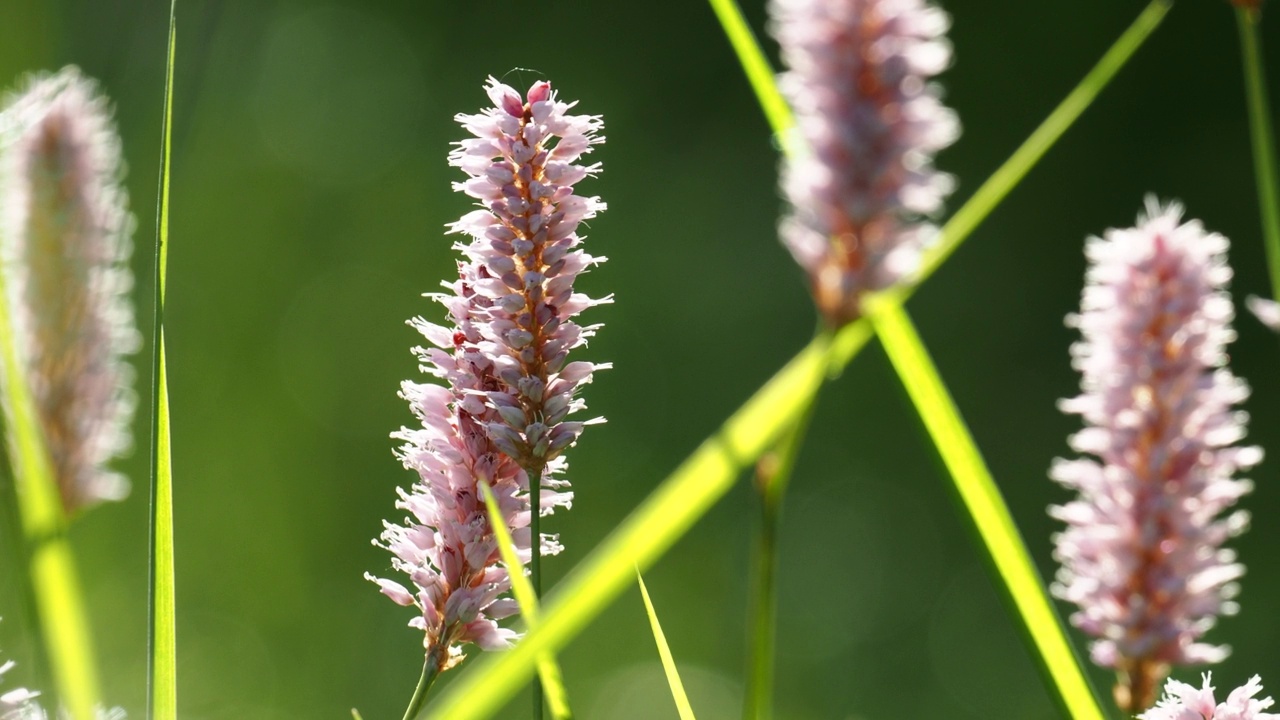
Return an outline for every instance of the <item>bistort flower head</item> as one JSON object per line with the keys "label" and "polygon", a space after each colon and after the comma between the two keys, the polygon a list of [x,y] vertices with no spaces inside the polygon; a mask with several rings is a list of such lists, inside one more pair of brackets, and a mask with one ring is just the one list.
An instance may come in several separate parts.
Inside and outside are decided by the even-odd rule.
{"label": "bistort flower head", "polygon": [[1226,368],[1225,346],[1233,339],[1231,300],[1224,290],[1232,274],[1225,257],[1229,241],[1192,221],[1180,223],[1182,208],[1149,200],[1136,228],[1108,231],[1103,238],[1090,238],[1085,250],[1090,262],[1080,313],[1067,318],[1084,336],[1072,349],[1074,367],[1082,373],[1082,395],[1061,403],[1062,411],[1083,416],[1085,427],[1070,439],[1073,450],[1097,457],[1056,461],[1050,475],[1080,496],[1049,512],[1068,526],[1056,537],[1056,557],[1062,564],[1053,592],[1078,606],[1071,622],[1095,638],[1090,651],[1094,662],[1121,672],[1116,697],[1130,713],[1148,707],[1169,666],[1219,662],[1229,649],[1198,642],[1220,615],[1235,613],[1236,581],[1245,571],[1223,542],[1247,527],[1247,515],[1241,510],[1221,515],[1252,487],[1232,475],[1261,461],[1260,448],[1233,446],[1245,433],[1246,416],[1233,408],[1248,396],[1247,386]]}
{"label": "bistort flower head", "polygon": [[123,498],[129,488],[125,477],[109,470],[106,463],[131,448],[129,428],[134,409],[133,372],[123,358],[141,345],[129,297],[133,282],[128,266],[134,223],[126,208],[120,142],[111,121],[107,102],[95,85],[71,66],[54,75],[34,78],[25,91],[11,99],[0,118],[0,258],[18,351],[68,514],[99,501]]}
{"label": "bistort flower head", "polygon": [[1263,711],[1273,706],[1274,702],[1269,696],[1260,700],[1254,698],[1262,689],[1259,677],[1255,675],[1244,685],[1232,691],[1223,703],[1216,703],[1208,672],[1203,677],[1203,687],[1198,689],[1191,685],[1170,679],[1165,685],[1164,696],[1156,706],[1139,716],[1139,720],[1280,720],[1280,715]]}
{"label": "bistort flower head", "polygon": [[498,420],[485,425],[493,442],[532,473],[576,441],[584,425],[602,420],[566,421],[566,416],[586,406],[575,394],[599,370],[610,366],[581,361],[565,364],[570,351],[585,344],[599,326],[579,326],[573,319],[588,307],[612,301],[610,297],[598,300],[573,291],[577,276],[605,259],[591,256],[580,249],[579,225],[607,207],[599,198],[575,195],[575,184],[599,171],[600,163],[585,165],[577,161],[605,138],[597,135],[603,124],[598,116],[568,114],[575,103],[560,102],[546,81],[533,84],[524,100],[516,91],[490,77],[487,91],[495,106],[477,115],[458,115],[457,120],[476,137],[461,141],[450,155],[450,163],[466,172],[471,179],[454,187],[479,200],[482,207],[451,225],[451,231],[469,235],[471,243],[457,246],[479,273],[474,290],[487,310],[481,326],[483,350],[494,359],[499,386],[485,389],[484,399],[498,414]]}
{"label": "bistort flower head", "polygon": [[[579,250],[578,224],[605,207],[598,199],[575,196],[572,186],[600,168],[575,163],[597,141],[600,118],[567,114],[572,104],[559,102],[547,82],[536,82],[525,96],[491,78],[487,89],[495,106],[478,115],[459,115],[458,120],[477,137],[460,142],[449,160],[472,177],[455,187],[482,201],[484,209],[469,213],[450,227],[471,239],[454,247],[462,253],[457,280],[444,285],[448,292],[430,295],[448,310],[448,327],[418,318],[411,322],[433,347],[416,349],[425,371],[444,381],[445,385],[404,382],[401,393],[423,425],[394,434],[404,442],[398,453],[405,466],[418,472],[419,480],[397,505],[411,514],[403,526],[387,523],[380,544],[393,553],[392,566],[410,576],[414,592],[395,582],[370,576],[392,600],[421,611],[409,624],[424,630],[428,660],[444,670],[461,660],[461,645],[471,642],[486,650],[506,647],[517,636],[495,622],[517,612],[517,604],[506,595],[510,587],[478,484],[491,487],[507,520],[522,563],[531,558],[529,476],[539,476],[541,514],[571,503],[562,451],[576,440],[584,423],[564,420],[567,414],[583,406],[574,394],[602,365],[565,361],[569,351],[586,342],[596,328],[577,326],[572,317],[598,301],[573,292],[573,279],[599,260]],[[561,548],[555,535],[540,536],[540,554],[556,554]]]}
{"label": "bistort flower head", "polygon": [[941,104],[939,88],[928,80],[949,65],[952,51],[944,36],[950,22],[947,14],[921,0],[770,0],[771,28],[789,70],[779,81],[794,110],[799,143],[784,164],[781,186],[794,211],[780,222],[781,238],[809,277],[817,306],[831,325],[841,325],[858,317],[861,293],[885,289],[907,278],[918,267],[921,251],[936,234],[936,228],[924,219],[938,213],[954,184],[950,176],[932,169],[932,155],[958,138],[960,125],[953,111]]}

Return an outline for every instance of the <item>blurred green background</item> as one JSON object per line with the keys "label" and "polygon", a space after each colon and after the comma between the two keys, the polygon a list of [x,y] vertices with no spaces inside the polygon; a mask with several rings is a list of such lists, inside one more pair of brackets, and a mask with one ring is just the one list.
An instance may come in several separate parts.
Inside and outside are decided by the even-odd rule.
{"label": "blurred green background", "polygon": [[[409,474],[392,458],[388,433],[412,419],[396,387],[418,371],[408,348],[421,341],[403,320],[438,309],[420,297],[451,272],[454,260],[442,227],[469,208],[444,157],[461,132],[451,118],[487,103],[480,84],[492,73],[523,89],[543,76],[607,125],[603,175],[582,187],[611,206],[589,229],[590,250],[612,260],[581,281],[591,295],[617,294],[589,318],[607,325],[582,357],[616,364],[585,393],[593,412],[609,417],[571,452],[575,508],[548,521],[568,549],[546,565],[551,584],[582,557],[699,442],[810,337],[813,313],[799,272],[777,240],[776,156],[766,124],[705,2],[337,2],[180,0],[176,81],[169,340],[174,449],[181,717],[193,720],[343,718],[356,706],[368,720],[399,717],[421,669],[421,633],[360,574],[387,569],[388,554],[370,545]],[[1235,296],[1267,292],[1232,11],[1222,0],[1184,0],[1120,78],[909,306],[1009,502],[1044,576],[1053,575],[1046,505],[1068,498],[1045,474],[1078,423],[1054,407],[1077,390],[1062,317],[1078,305],[1085,236],[1132,223],[1146,192],[1184,200],[1191,214],[1234,240]],[[1056,716],[952,506],[936,459],[879,348],[871,346],[823,396],[786,506],[780,598],[778,709],[779,718],[1051,718]],[[955,209],[1061,99],[1143,6],[1133,1],[1005,2],[949,0],[957,63],[942,77],[965,134],[937,163],[959,179]],[[148,316],[167,4],[162,0],[4,0],[0,5],[0,85],[33,70],[77,63],[112,97],[129,164],[140,316]],[[737,718],[744,650],[745,572],[755,508],[742,483],[649,573],[648,583],[701,720]],[[73,528],[108,699],[141,718],[144,703],[148,399],[140,400],[136,453],[120,465],[136,482],[128,501],[96,509]],[[561,661],[579,717],[630,720],[674,717],[638,593],[628,593],[566,649]],[[1208,636],[1236,648],[1214,677],[1226,689],[1257,673],[1279,693],[1280,491],[1274,458],[1255,470],[1254,529],[1235,543],[1248,567],[1240,613]],[[1249,316],[1240,318],[1233,368],[1253,384],[1251,440],[1280,454],[1280,342]],[[0,648],[23,663],[9,681],[31,668],[9,579],[0,593]],[[1266,20],[1272,80],[1280,80],[1280,16]],[[765,25],[762,2],[744,8],[757,31]],[[528,716],[522,699],[502,717]]]}

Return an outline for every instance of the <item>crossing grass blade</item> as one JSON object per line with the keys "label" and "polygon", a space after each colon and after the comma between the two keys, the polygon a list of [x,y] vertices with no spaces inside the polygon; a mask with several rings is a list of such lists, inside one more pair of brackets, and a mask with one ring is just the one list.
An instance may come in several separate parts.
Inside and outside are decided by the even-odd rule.
{"label": "crossing grass blade", "polygon": [[1259,31],[1260,8],[1251,8],[1241,5],[1236,8],[1251,134],[1251,141],[1254,157],[1255,177],[1268,267],[1273,297],[1280,301],[1280,178],[1276,164],[1275,146]]}
{"label": "crossing grass blade", "polygon": [[973,525],[988,562],[1046,678],[1046,684],[1062,709],[1074,720],[1106,720],[1102,707],[1069,641],[1004,500],[953,401],[905,310],[894,301],[865,303],[877,334],[949,472],[955,492]]}
{"label": "crossing grass blade", "polygon": [[637,569],[636,576],[642,597],[644,601],[651,627],[664,670],[679,716],[681,720],[696,720],[682,683],[679,673],[641,573]]}
{"label": "crossing grass blade", "polygon": [[[490,487],[481,481],[480,486],[501,556],[510,576],[513,594],[521,608],[521,613],[528,628],[532,628],[538,624],[539,606],[534,589],[515,551],[514,544],[500,509]],[[553,655],[547,654],[538,659],[538,673],[543,685],[547,705],[556,720],[571,720],[572,716],[560,668]],[[530,541],[538,542],[536,537]]]}
{"label": "crossing grass blade", "polygon": [[[786,428],[793,426],[827,375],[838,373],[858,354],[873,332],[865,318],[844,328],[832,338],[817,337],[759,390],[665,480],[617,528],[544,599],[540,621],[512,651],[484,657],[452,684],[432,706],[435,716],[456,720],[491,717],[532,675],[539,652],[559,650],[624,591],[635,568],[646,570],[731,488],[736,478],[779,440]],[[1084,79],[942,229],[938,242],[925,259],[916,284],[930,277],[1086,109],[1160,23],[1172,3],[1167,0],[1153,0]],[[785,114],[770,114],[775,133],[786,134]],[[916,285],[908,285],[895,294],[901,303],[913,293]],[[719,0],[727,7],[737,11],[731,0]]]}
{"label": "crossing grass blade", "polygon": [[169,244],[169,214],[172,108],[176,34],[176,0],[172,0],[170,9],[158,198],[154,319],[152,443],[150,526],[149,617],[147,678],[148,683],[147,716],[153,720],[176,720],[176,615],[169,406],[165,360],[164,319],[167,255]]}

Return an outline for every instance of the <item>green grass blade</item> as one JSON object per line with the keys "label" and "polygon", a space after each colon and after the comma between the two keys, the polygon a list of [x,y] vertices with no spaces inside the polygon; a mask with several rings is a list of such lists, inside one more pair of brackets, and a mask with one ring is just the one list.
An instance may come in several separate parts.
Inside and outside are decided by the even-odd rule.
{"label": "green grass blade", "polygon": [[873,324],[892,363],[904,385],[944,463],[990,563],[1015,613],[1044,673],[1048,687],[1067,715],[1075,720],[1105,720],[1105,715],[1066,635],[1010,513],[961,416],[904,309],[894,301],[868,303]]}
{"label": "green grass blade", "polygon": [[639,571],[637,569],[636,577],[643,598],[653,634],[679,716],[680,720],[696,720],[682,683],[679,673],[646,586]]}
{"label": "green grass blade", "polygon": [[[919,275],[920,282],[931,275],[959,246],[994,208],[1001,202],[1092,103],[1158,26],[1172,6],[1172,0],[1153,0],[1070,93],[998,169],[994,172],[950,219],[942,229],[938,242],[926,252]],[[774,74],[734,0],[709,0],[733,46],[772,128],[778,137],[786,137],[795,120],[777,87]],[[783,152],[793,151],[792,143],[782,143]],[[1280,238],[1276,244],[1280,255]]]}
{"label": "green grass blade", "polygon": [[5,417],[13,435],[10,455],[17,492],[18,509],[27,550],[30,580],[35,599],[35,610],[55,686],[54,694],[73,720],[92,720],[98,697],[98,683],[87,616],[66,529],[67,522],[35,408],[17,350],[6,292],[0,275],[0,356],[8,399]]}
{"label": "green grass blade", "polygon": [[[767,383],[712,436],[707,440],[546,597],[539,622],[512,651],[486,656],[443,692],[431,716],[454,720],[489,717],[531,677],[534,662],[540,653],[558,651],[628,587],[636,569],[645,570],[731,488],[737,476],[778,440],[784,428],[794,424],[827,375],[831,345],[820,336]],[[864,344],[869,335],[864,326],[852,326],[837,337],[837,343],[845,350]]]}
{"label": "green grass blade", "polygon": [[[534,588],[516,553],[514,544],[501,511],[491,490],[486,483],[481,482],[480,487],[501,556],[510,576],[513,594],[518,602],[527,627],[531,629],[538,624],[539,604]],[[572,716],[559,665],[551,654],[545,654],[538,659],[538,673],[543,685],[546,702],[556,720],[570,720]],[[538,537],[535,533],[531,541],[536,542]]]}
{"label": "green grass blade", "polygon": [[769,123],[784,149],[790,145],[785,141],[794,122],[791,110],[778,88],[773,70],[749,26],[746,22],[735,0],[708,0],[723,28]]}
{"label": "green grass blade", "polygon": [[148,691],[147,717],[153,720],[176,720],[176,654],[172,488],[169,407],[165,358],[164,325],[167,255],[169,243],[169,213],[172,107],[176,32],[175,12],[176,0],[171,2],[168,40],[157,219],[157,226],[154,328],[152,443],[150,537],[148,661],[147,669]]}
{"label": "green grass blade", "polygon": [[1275,149],[1258,27],[1261,11],[1240,6],[1236,9],[1247,98],[1257,191],[1273,297],[1280,301],[1280,189],[1278,185]]}
{"label": "green grass blade", "polygon": [[944,226],[939,241],[926,252],[920,273],[921,280],[933,273],[1038,162],[1092,103],[1158,26],[1172,6],[1172,0],[1152,0],[1138,17],[1069,94],[1000,167],[989,177]]}

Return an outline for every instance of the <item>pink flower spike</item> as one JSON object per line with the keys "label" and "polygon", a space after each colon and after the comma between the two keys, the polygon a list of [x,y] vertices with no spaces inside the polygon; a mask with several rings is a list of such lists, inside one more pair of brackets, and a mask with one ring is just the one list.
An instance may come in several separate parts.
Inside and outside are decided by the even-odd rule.
{"label": "pink flower spike", "polygon": [[1129,713],[1151,706],[1157,686],[1171,666],[1219,662],[1230,649],[1198,642],[1219,616],[1236,613],[1235,597],[1244,568],[1222,544],[1248,526],[1245,511],[1227,512],[1252,485],[1232,475],[1261,461],[1261,449],[1234,445],[1245,433],[1246,416],[1234,408],[1248,396],[1248,387],[1225,367],[1233,310],[1225,288],[1232,275],[1225,256],[1229,241],[1192,221],[1181,223],[1179,205],[1162,206],[1149,196],[1145,213],[1133,229],[1113,230],[1086,243],[1090,265],[1079,314],[1067,318],[1084,336],[1072,349],[1073,365],[1082,373],[1081,396],[1061,402],[1062,411],[1083,416],[1085,427],[1070,439],[1073,450],[1097,457],[1055,461],[1051,477],[1080,495],[1066,505],[1050,507],[1050,514],[1067,525],[1056,537],[1055,557],[1061,564],[1053,593],[1079,607],[1070,620],[1095,639],[1090,650],[1095,663],[1118,670],[1117,701]]}
{"label": "pink flower spike", "polygon": [[1202,689],[1170,679],[1165,686],[1165,695],[1153,708],[1138,716],[1140,720],[1280,720],[1280,715],[1263,711],[1273,706],[1274,702],[1270,697],[1259,700],[1254,698],[1262,689],[1259,677],[1255,675],[1244,685],[1232,691],[1224,703],[1216,704],[1210,674],[1204,673]]}
{"label": "pink flower spike", "polygon": [[[602,140],[600,117],[568,114],[574,104],[560,102],[548,82],[535,83],[517,113],[514,91],[490,77],[488,87],[493,106],[480,115],[458,116],[463,125],[487,145],[468,140],[458,143],[449,160],[472,178],[460,186],[479,199],[484,210],[474,211],[449,228],[472,237],[462,251],[475,266],[475,293],[484,299],[483,317],[477,316],[476,327],[486,351],[492,353],[500,385],[487,390],[487,402],[503,422],[486,425],[493,440],[531,474],[538,473],[577,438],[582,425],[570,423],[561,430],[565,411],[584,407],[575,396],[577,389],[591,381],[592,371],[608,366],[574,363],[571,382],[554,383],[568,353],[587,342],[596,328],[579,326],[574,319],[580,311],[611,299],[595,300],[572,292],[576,277],[604,259],[588,255],[580,247],[579,225],[606,208],[599,198],[575,195],[574,186],[601,166],[573,164]],[[551,160],[564,147],[572,148],[568,155]]]}
{"label": "pink flower spike", "polygon": [[10,98],[0,117],[0,243],[5,287],[18,351],[54,468],[65,510],[70,514],[97,502],[122,499],[128,492],[128,480],[108,468],[108,463],[131,449],[130,427],[135,405],[132,370],[123,356],[137,351],[141,343],[129,297],[134,282],[128,266],[134,222],[127,210],[120,142],[110,118],[110,107],[96,85],[71,66],[56,74],[33,77],[24,91]]}
{"label": "pink flower spike", "polygon": [[[419,610],[409,624],[424,631],[427,660],[443,670],[459,663],[466,643],[488,650],[507,649],[518,637],[496,622],[518,612],[478,484],[491,487],[522,563],[534,557],[530,476],[538,476],[538,517],[571,505],[562,453],[589,422],[564,420],[583,405],[576,392],[608,364],[566,363],[567,354],[592,336],[596,326],[579,326],[574,319],[579,312],[600,302],[572,292],[575,278],[600,260],[582,252],[578,226],[605,207],[599,199],[574,195],[574,185],[599,170],[599,165],[580,166],[572,163],[601,141],[599,117],[571,115],[547,82],[534,83],[526,98],[491,77],[486,90],[493,105],[479,114],[456,117],[474,137],[457,143],[448,159],[470,177],[454,188],[480,201],[481,206],[448,227],[470,239],[454,246],[462,254],[457,279],[444,285],[447,291],[429,296],[446,308],[449,322],[441,326],[420,318],[410,321],[432,347],[415,349],[424,370],[446,385],[404,383],[401,393],[422,425],[393,434],[404,443],[396,453],[406,467],[417,472],[418,480],[396,505],[408,513],[402,524],[388,523],[377,544],[393,553],[392,567],[410,577],[412,587],[367,575],[392,601]],[[539,557],[562,550],[556,535],[539,534]]]}
{"label": "pink flower spike", "polygon": [[861,293],[886,289],[909,279],[918,267],[921,251],[936,236],[936,228],[924,219],[940,213],[944,198],[953,190],[953,178],[932,168],[932,155],[951,144],[960,135],[956,114],[940,102],[941,90],[928,80],[949,65],[952,51],[944,36],[950,22],[946,13],[922,0],[770,0],[771,30],[790,69],[780,79],[781,86],[796,114],[795,148],[783,165],[781,186],[794,211],[779,224],[782,240],[808,275],[815,301],[828,323],[836,327],[859,317]]}

